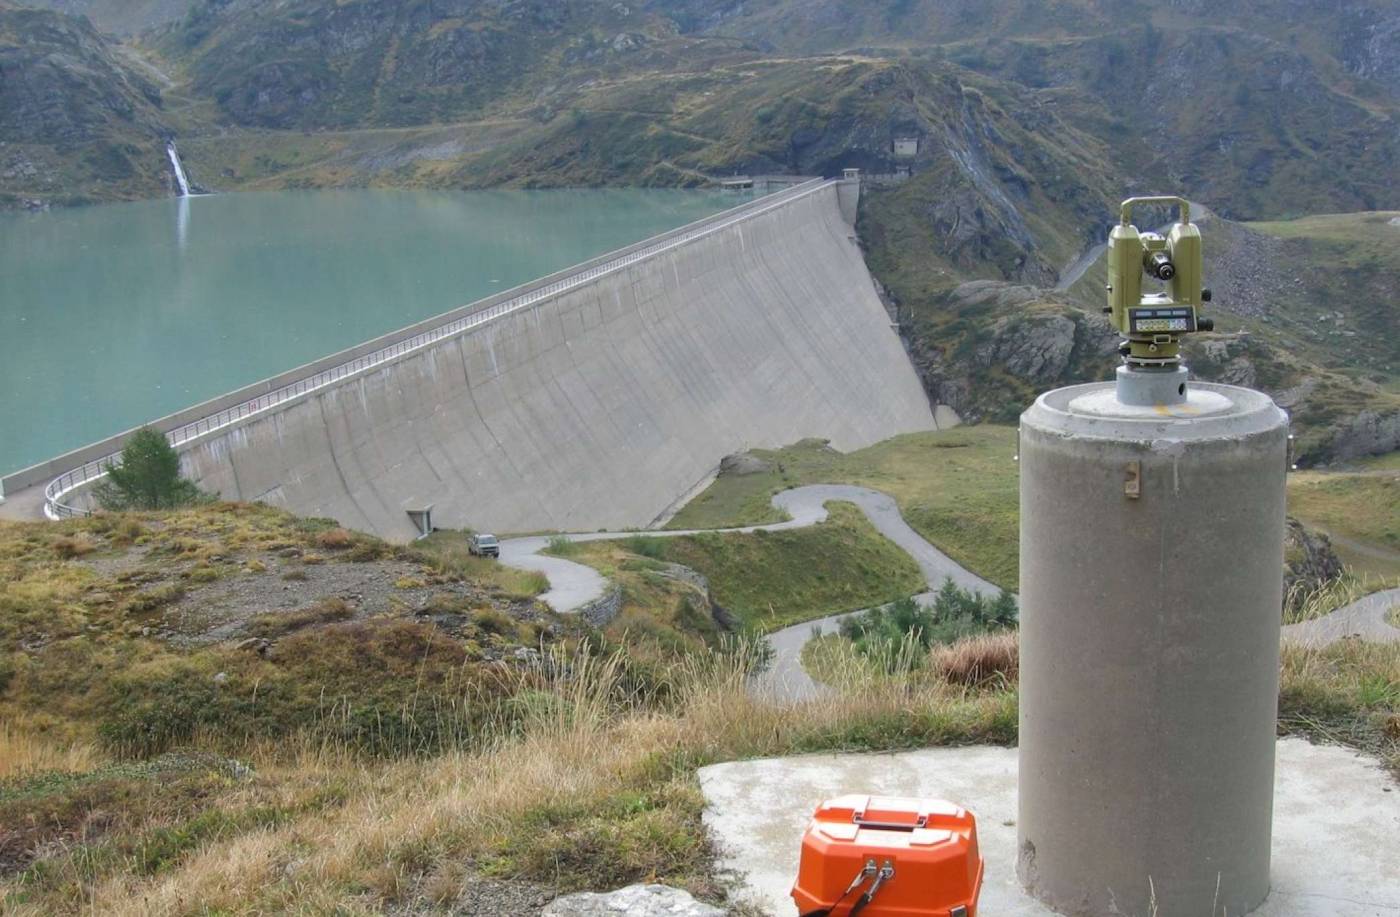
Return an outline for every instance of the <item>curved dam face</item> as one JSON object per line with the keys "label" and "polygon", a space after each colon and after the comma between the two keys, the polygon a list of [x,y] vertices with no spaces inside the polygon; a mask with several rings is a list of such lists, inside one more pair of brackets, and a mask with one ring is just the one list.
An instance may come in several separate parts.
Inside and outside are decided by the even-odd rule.
{"label": "curved dam face", "polygon": [[737,218],[716,221],[703,233],[622,264],[586,272],[557,292],[179,444],[185,471],[199,486],[229,499],[259,500],[402,541],[419,534],[407,511],[431,506],[434,525],[506,532],[645,527],[710,474],[725,454],[820,436],[842,451],[934,425],[929,403],[877,296],[841,206],[852,190],[830,182],[758,201]]}

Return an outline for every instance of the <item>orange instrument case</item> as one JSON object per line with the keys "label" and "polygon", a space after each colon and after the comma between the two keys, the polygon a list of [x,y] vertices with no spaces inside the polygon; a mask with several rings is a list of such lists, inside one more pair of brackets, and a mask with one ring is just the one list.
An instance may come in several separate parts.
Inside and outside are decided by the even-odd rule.
{"label": "orange instrument case", "polygon": [[983,876],[983,861],[979,851],[974,814],[958,806],[941,800],[849,795],[828,800],[819,805],[803,837],[798,877],[791,893],[801,915],[829,915],[836,917],[975,917]]}

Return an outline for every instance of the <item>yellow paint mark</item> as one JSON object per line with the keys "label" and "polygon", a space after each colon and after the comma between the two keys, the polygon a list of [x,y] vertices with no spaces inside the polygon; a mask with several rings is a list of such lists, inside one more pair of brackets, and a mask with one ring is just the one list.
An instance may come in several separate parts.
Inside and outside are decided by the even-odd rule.
{"label": "yellow paint mark", "polygon": [[1161,404],[1155,404],[1153,410],[1161,416],[1180,417],[1198,416],[1199,409],[1191,405],[1179,405],[1173,406]]}

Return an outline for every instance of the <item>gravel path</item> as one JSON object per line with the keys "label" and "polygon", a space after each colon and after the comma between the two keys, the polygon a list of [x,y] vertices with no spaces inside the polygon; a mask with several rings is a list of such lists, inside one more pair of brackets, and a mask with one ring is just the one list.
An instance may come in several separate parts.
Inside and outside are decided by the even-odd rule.
{"label": "gravel path", "polygon": [[[893,498],[879,491],[851,485],[810,485],[781,492],[772,498],[773,505],[787,511],[792,518],[785,522],[727,529],[646,531],[647,537],[670,537],[707,532],[737,532],[770,531],[806,527],[825,520],[829,500],[855,503],[879,532],[902,548],[919,566],[927,583],[936,589],[947,577],[966,590],[997,593],[998,587],[966,570],[914,531],[903,518]],[[602,595],[608,583],[593,567],[538,553],[548,545],[548,537],[534,536],[501,541],[501,562],[509,566],[544,573],[552,586],[540,598],[559,612],[571,612]],[[754,692],[777,701],[794,702],[818,696],[823,689],[802,669],[801,650],[812,637],[836,632],[842,619],[865,610],[861,609],[798,624],[774,632],[767,637],[773,653],[769,667],[754,680]],[[1400,602],[1400,588],[1369,595],[1320,619],[1282,627],[1283,639],[1322,646],[1350,636],[1385,642],[1400,640],[1400,631],[1384,620],[1389,609]],[[593,532],[567,536],[575,542],[627,538],[639,532]],[[932,591],[913,596],[922,605],[931,604],[935,595]]]}

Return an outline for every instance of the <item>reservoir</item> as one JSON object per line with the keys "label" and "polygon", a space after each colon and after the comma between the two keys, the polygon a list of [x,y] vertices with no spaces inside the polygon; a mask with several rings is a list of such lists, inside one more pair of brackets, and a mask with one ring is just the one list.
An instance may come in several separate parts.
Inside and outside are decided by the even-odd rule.
{"label": "reservoir", "polygon": [[0,474],[10,472],[391,331],[741,203],[731,191],[611,189],[483,192],[305,191],[230,194],[98,206],[34,214],[0,214]]}

